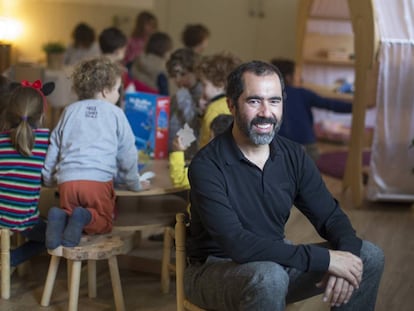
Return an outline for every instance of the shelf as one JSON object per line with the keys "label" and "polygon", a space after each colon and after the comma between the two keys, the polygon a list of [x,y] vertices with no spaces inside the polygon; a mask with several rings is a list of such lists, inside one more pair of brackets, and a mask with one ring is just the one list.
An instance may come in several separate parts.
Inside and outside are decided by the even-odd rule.
{"label": "shelf", "polygon": [[353,67],[355,64],[354,60],[336,60],[325,58],[312,58],[308,57],[303,60],[304,63],[309,64],[327,65],[338,66],[342,66]]}
{"label": "shelf", "polygon": [[313,91],[319,95],[323,97],[340,100],[351,102],[353,101],[353,94],[341,93],[335,92],[333,89],[326,86],[308,83],[305,83],[301,86],[305,88]]}

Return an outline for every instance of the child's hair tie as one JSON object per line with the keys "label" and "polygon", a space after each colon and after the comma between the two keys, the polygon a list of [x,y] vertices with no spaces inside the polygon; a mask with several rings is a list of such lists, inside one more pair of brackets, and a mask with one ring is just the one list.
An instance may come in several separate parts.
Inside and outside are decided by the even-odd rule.
{"label": "child's hair tie", "polygon": [[29,118],[25,115],[23,116],[21,116],[21,120],[23,121],[27,121],[28,119]]}

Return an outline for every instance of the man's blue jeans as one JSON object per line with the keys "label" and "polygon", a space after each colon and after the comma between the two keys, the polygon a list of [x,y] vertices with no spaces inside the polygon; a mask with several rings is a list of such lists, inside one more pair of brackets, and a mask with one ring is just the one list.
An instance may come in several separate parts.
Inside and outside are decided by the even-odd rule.
{"label": "man's blue jeans", "polygon": [[[322,293],[324,290],[315,286],[323,277],[324,273],[303,272],[292,268],[286,268],[274,262],[252,262],[244,264],[238,264],[228,259],[219,258],[210,256],[204,264],[190,264],[185,270],[185,291],[189,300],[203,308],[210,310],[243,311],[259,310],[264,311],[284,311],[286,304],[308,298]],[[382,250],[375,245],[367,241],[363,241],[360,257],[363,261],[364,271],[359,289],[355,290],[349,302],[341,307],[335,307],[331,310],[352,311],[374,311],[378,289],[384,265],[384,256]]]}
{"label": "man's blue jeans", "polygon": [[16,266],[33,257],[34,256],[38,255],[46,250],[45,245],[45,241],[46,223],[40,217],[38,222],[35,226],[30,229],[20,232],[28,241],[16,248],[11,251],[10,258],[10,264],[12,267]]}

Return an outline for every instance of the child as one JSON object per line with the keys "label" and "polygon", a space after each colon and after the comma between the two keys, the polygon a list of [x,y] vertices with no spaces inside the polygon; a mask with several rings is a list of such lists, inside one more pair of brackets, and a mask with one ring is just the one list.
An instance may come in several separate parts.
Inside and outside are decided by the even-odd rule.
{"label": "child", "polygon": [[159,94],[164,95],[169,95],[168,80],[166,70],[166,62],[168,55],[172,48],[172,41],[169,35],[163,32],[156,32],[151,35],[145,48],[145,52],[135,59],[132,68],[131,74],[132,78],[140,81],[150,87],[158,90]]}
{"label": "child", "polygon": [[343,113],[352,113],[352,104],[345,102],[321,97],[315,93],[307,89],[294,86],[295,76],[295,62],[283,59],[274,59],[270,62],[279,69],[285,82],[285,90],[287,96],[283,114],[283,121],[280,129],[279,134],[303,145],[307,153],[316,161],[319,157],[319,151],[316,142],[316,138],[313,121],[313,116],[311,108],[315,107]]}
{"label": "child", "polygon": [[208,28],[201,24],[189,24],[185,26],[185,27],[182,33],[181,39],[185,47],[192,49],[195,53],[200,54],[207,48],[210,35]]}
{"label": "child", "polygon": [[[173,142],[173,152],[171,152],[169,156],[170,176],[174,186],[178,186],[189,187],[189,183],[187,175],[188,168],[185,162],[184,155],[185,148],[182,144],[180,140],[179,136],[176,136]],[[225,132],[230,126],[233,122],[233,116],[229,114],[218,114],[213,120],[210,125],[211,135],[210,140],[219,135]]]}
{"label": "child", "polygon": [[41,172],[45,159],[49,137],[49,129],[42,127],[45,111],[45,104],[46,100],[44,96],[50,94],[54,88],[54,83],[47,83],[43,87],[41,81],[35,81],[33,84],[23,80],[22,85],[10,84],[13,89],[8,89],[7,102],[3,112],[6,122],[4,126],[5,130],[0,133],[0,227],[7,228],[21,233],[29,241],[11,251],[10,264],[14,267],[35,255],[44,251],[46,224],[39,216],[38,203],[41,186]]}
{"label": "child", "polygon": [[112,227],[115,203],[114,178],[123,182],[129,190],[138,191],[142,189],[137,169],[137,151],[135,147],[135,138],[130,126],[122,110],[114,104],[119,100],[119,88],[121,84],[122,68],[117,64],[104,57],[83,61],[76,67],[72,75],[72,84],[74,90],[80,100],[66,107],[60,120],[51,135],[51,140],[44,168],[42,174],[45,185],[52,186],[56,177],[60,198],[61,208],[51,208],[48,215],[48,223],[46,235],[46,245],[48,249],[54,249],[61,245],[68,247],[73,247],[79,244],[83,230],[88,234],[111,232]]}
{"label": "child", "polygon": [[208,102],[201,123],[199,143],[200,148],[207,144],[210,139],[210,123],[218,114],[230,114],[227,104],[225,94],[226,80],[229,73],[241,63],[240,59],[229,53],[222,53],[209,56],[203,57],[195,70],[203,85],[203,99]]}
{"label": "child", "polygon": [[[176,93],[171,98],[170,118],[169,127],[169,149],[171,152],[173,140],[177,133],[187,123],[191,129],[192,128],[197,139],[199,135],[199,113],[198,104],[202,94],[202,84],[194,72],[196,63],[199,57],[192,49],[182,48],[173,52],[167,62],[167,69],[169,76],[174,82],[178,89]],[[189,160],[198,148],[196,143],[191,145],[189,149],[186,150],[186,158]]]}
{"label": "child", "polygon": [[147,42],[149,38],[153,33],[157,31],[158,27],[158,22],[156,16],[150,12],[146,11],[142,11],[137,15],[135,25],[130,38],[128,41],[127,46],[124,62],[128,69],[130,69],[135,59],[144,52]]}
{"label": "child", "polygon": [[[120,64],[124,58],[127,44],[127,38],[121,30],[115,27],[110,27],[104,29],[100,34],[98,39],[100,48],[102,55],[106,57],[112,61]],[[122,89],[124,89],[132,82],[135,90],[138,91],[150,93],[158,93],[157,90],[149,87],[144,84],[130,78],[126,66],[122,76]],[[121,103],[117,103],[118,106],[121,106]],[[122,100],[122,93],[120,97]]]}
{"label": "child", "polygon": [[83,60],[92,58],[100,55],[99,47],[95,41],[95,30],[89,25],[85,23],[78,23],[74,29],[72,34],[73,42],[66,50],[64,56],[64,64],[70,66],[76,65],[78,63]]}

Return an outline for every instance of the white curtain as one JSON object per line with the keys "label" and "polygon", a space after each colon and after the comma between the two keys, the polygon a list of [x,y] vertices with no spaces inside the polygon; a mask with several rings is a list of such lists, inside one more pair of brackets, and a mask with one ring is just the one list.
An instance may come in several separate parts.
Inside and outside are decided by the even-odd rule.
{"label": "white curtain", "polygon": [[377,116],[374,135],[370,168],[371,174],[367,188],[367,195],[370,200],[414,201],[414,147],[410,148],[411,143],[414,138],[414,0],[374,0],[380,35],[380,43],[379,60],[380,64],[377,93]]}

